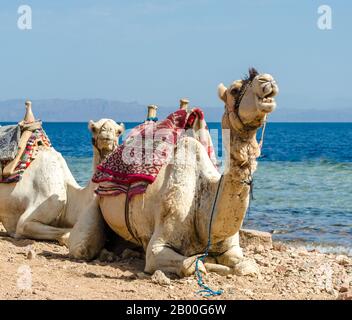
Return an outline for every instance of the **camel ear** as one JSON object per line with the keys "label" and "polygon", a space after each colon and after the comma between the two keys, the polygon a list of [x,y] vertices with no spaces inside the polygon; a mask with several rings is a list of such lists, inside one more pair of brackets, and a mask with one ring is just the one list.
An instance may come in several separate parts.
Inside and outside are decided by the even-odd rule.
{"label": "camel ear", "polygon": [[221,100],[226,103],[226,99],[227,89],[222,82],[220,85],[219,83],[218,90],[218,95]]}
{"label": "camel ear", "polygon": [[118,124],[118,129],[116,130],[117,136],[118,136],[122,135],[125,131],[125,125],[123,123],[119,123],[121,124]]}
{"label": "camel ear", "polygon": [[88,129],[93,133],[95,133],[97,128],[96,129],[96,125],[94,121],[92,120],[90,120],[88,124]]}

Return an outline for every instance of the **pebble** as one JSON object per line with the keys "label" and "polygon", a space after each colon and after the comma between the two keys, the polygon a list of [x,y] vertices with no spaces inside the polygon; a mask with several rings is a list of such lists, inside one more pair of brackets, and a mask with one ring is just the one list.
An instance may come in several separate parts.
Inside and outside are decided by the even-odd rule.
{"label": "pebble", "polygon": [[249,289],[244,289],[243,292],[243,294],[251,297],[254,295],[253,291]]}
{"label": "pebble", "polygon": [[265,249],[263,245],[259,244],[256,248],[255,246],[254,252],[260,254],[266,251],[265,250]]}
{"label": "pebble", "polygon": [[349,285],[348,284],[344,284],[339,288],[339,292],[341,293],[348,292],[349,288]]}
{"label": "pebble", "polygon": [[350,291],[342,293],[339,294],[337,300],[347,300],[351,301],[352,299],[352,290],[350,290]]}
{"label": "pebble", "polygon": [[115,259],[114,253],[111,252],[105,249],[103,249],[100,254],[99,257],[99,261],[102,262],[113,262]]}
{"label": "pebble", "polygon": [[287,251],[287,247],[284,244],[275,242],[273,244],[273,249],[280,252],[285,252]]}
{"label": "pebble", "polygon": [[34,250],[33,249],[29,249],[27,252],[26,256],[28,260],[31,260],[35,258],[36,256],[36,254]]}
{"label": "pebble", "polygon": [[253,260],[247,259],[242,261],[237,264],[236,265],[234,269],[236,275],[243,276],[254,276],[259,274],[259,268],[255,261]]}
{"label": "pebble", "polygon": [[171,283],[171,280],[160,270],[156,270],[152,276],[151,278],[152,282],[163,286],[172,284]]}
{"label": "pebble", "polygon": [[336,257],[336,261],[339,265],[346,266],[350,264],[349,258],[347,256],[343,255],[339,255]]}
{"label": "pebble", "polygon": [[135,251],[127,248],[127,249],[124,250],[121,256],[123,258],[121,259],[136,258],[140,258],[141,255],[140,254],[138,251]]}

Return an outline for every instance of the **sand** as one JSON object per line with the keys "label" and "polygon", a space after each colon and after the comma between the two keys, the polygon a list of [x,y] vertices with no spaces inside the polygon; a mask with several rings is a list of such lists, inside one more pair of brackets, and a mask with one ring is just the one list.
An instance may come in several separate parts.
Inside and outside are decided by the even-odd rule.
{"label": "sand", "polygon": [[169,279],[163,284],[153,282],[151,276],[143,273],[144,257],[137,252],[118,256],[112,254],[102,259],[115,260],[111,262],[103,262],[98,259],[91,262],[76,261],[68,258],[68,249],[52,242],[25,240],[15,240],[7,236],[4,229],[0,227],[0,299],[38,299],[42,300],[63,299],[169,299],[173,300],[188,299],[309,299],[351,299],[352,271],[352,261],[350,257],[325,254],[315,251],[308,252],[304,247],[296,248],[283,244],[275,243],[272,249],[267,249],[263,246],[247,246],[244,251],[246,257],[251,259],[260,272],[245,276],[233,275],[222,276],[215,273],[209,273],[203,277],[205,282],[215,289],[223,289],[223,294],[217,297],[203,298],[195,292],[200,289],[194,276],[181,279],[175,276],[167,275]]}

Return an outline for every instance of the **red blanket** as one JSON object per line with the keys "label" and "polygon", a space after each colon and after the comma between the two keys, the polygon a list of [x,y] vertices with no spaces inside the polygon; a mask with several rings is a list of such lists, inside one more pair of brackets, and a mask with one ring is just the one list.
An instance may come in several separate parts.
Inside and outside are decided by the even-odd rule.
{"label": "red blanket", "polygon": [[[121,193],[128,193],[130,197],[136,194],[144,193],[148,185],[154,182],[163,165],[167,163],[173,155],[174,148],[180,136],[184,135],[186,129],[192,127],[196,119],[204,121],[203,112],[199,109],[195,109],[190,115],[184,110],[179,110],[171,114],[163,122],[150,122],[142,124],[133,129],[124,142],[104,161],[97,167],[97,171],[93,177],[92,181],[100,184],[96,192],[101,196],[106,196],[117,195]],[[216,158],[211,144],[207,149],[209,155],[212,159]]]}

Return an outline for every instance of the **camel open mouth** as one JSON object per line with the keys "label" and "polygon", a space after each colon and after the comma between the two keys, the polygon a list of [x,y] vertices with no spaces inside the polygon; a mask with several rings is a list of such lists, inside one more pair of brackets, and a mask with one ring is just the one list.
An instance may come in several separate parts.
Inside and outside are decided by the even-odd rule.
{"label": "camel open mouth", "polygon": [[274,111],[276,107],[276,102],[275,97],[274,99],[275,93],[273,92],[264,97],[259,97],[257,94],[256,98],[256,102],[258,109],[265,113],[270,113]]}

